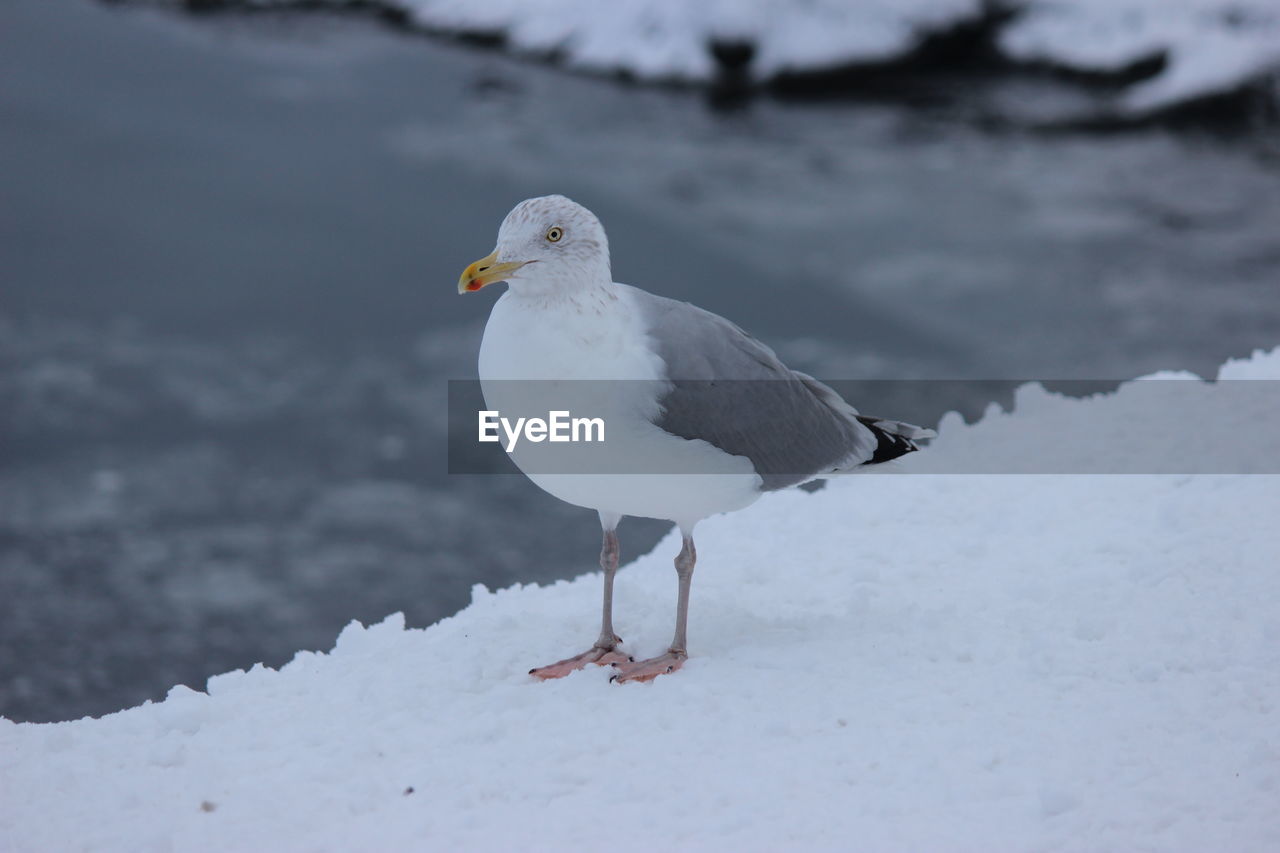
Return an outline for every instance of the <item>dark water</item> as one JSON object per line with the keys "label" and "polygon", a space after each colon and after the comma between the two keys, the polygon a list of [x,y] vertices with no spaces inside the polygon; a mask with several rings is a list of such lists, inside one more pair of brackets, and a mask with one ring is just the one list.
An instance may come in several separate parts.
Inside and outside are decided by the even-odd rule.
{"label": "dark water", "polygon": [[[594,208],[609,229],[617,278],[725,313],[769,342],[793,365],[828,378],[1117,378],[1173,367],[1210,373],[1222,359],[1280,343],[1280,166],[1268,133],[1220,135],[1152,130],[1097,136],[983,130],[972,104],[1015,101],[1024,113],[1079,96],[1065,87],[975,84],[974,95],[921,104],[754,101],[731,113],[711,109],[702,93],[628,87],[512,60],[495,53],[392,33],[364,19],[313,14],[194,17],[68,0],[9,0],[0,11],[0,715],[39,721],[110,712],[233,667],[283,663],[299,648],[327,648],[344,622],[401,611],[423,626],[465,605],[471,585],[553,580],[592,569],[598,532],[591,514],[554,502],[518,476],[447,477],[443,436],[446,379],[470,377],[491,295],[456,296],[458,270],[491,248],[499,219],[522,197],[560,191]],[[979,400],[914,400],[887,414],[931,421],[952,405],[981,406]],[[664,526],[631,520],[623,529],[624,552],[650,548]]]}

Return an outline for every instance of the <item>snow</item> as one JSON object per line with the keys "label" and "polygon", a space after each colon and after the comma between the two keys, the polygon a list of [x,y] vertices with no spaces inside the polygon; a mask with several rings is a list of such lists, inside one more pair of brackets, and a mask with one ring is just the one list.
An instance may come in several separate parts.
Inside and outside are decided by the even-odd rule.
{"label": "snow", "polygon": [[753,2],[729,0],[689,3],[678,0],[634,0],[604,4],[586,0],[487,0],[479,3],[462,0],[391,0],[422,27],[450,32],[502,34],[513,51],[536,54],[558,53],[572,67],[594,71],[624,71],[642,79],[678,79],[708,82],[717,72],[708,46],[713,42],[747,43],[757,47],[753,68],[763,79],[781,71],[820,68],[849,62],[890,59],[912,49],[924,34],[980,15],[982,0],[872,0],[853,5],[837,0],[757,0]]}
{"label": "snow", "polygon": [[1048,391],[1038,382],[1025,383],[1016,390],[1013,411],[1005,412],[993,402],[984,414],[980,429],[966,428],[959,413],[950,412],[939,422],[939,438],[930,444],[930,452],[910,457],[901,464],[909,472],[937,474],[1280,474],[1280,430],[1271,426],[1280,421],[1280,383],[1239,381],[1264,378],[1271,365],[1265,358],[1257,361],[1230,361],[1220,369],[1217,383],[1201,382],[1193,373],[1165,371],[1124,384],[1115,394],[1082,399]]}
{"label": "snow", "polygon": [[[429,31],[502,37],[507,48],[519,54],[559,57],[569,68],[602,73],[622,72],[643,80],[676,80],[706,83],[717,77],[717,65],[710,50],[713,43],[743,43],[756,48],[749,71],[756,80],[767,80],[783,72],[818,72],[845,65],[893,60],[909,54],[927,37],[988,19],[992,5],[979,0],[760,0],[705,0],[618,0],[609,4],[588,0],[380,0],[383,5],[401,11],[410,25]],[[996,48],[1011,60],[1041,62],[1076,71],[1113,72],[1166,53],[1168,65],[1156,75],[1126,89],[1115,106],[1123,112],[1139,115],[1202,96],[1226,92],[1280,70],[1280,0],[1011,0],[1000,5],[1016,12],[998,28]],[[274,6],[304,5],[302,0],[244,0],[250,4]],[[338,7],[350,0],[321,0]]]}
{"label": "snow", "polygon": [[1114,71],[1165,52],[1168,64],[1160,74],[1127,90],[1120,104],[1128,112],[1145,113],[1174,103],[1230,90],[1280,69],[1280,0],[1052,0],[1032,0],[1026,11],[1001,35],[1000,46],[1013,59],[1046,61],[1059,66],[1086,71]]}
{"label": "snow", "polygon": [[[545,587],[476,588],[469,608],[424,630],[407,630],[398,614],[369,629],[352,623],[328,654],[301,652],[278,672],[260,666],[211,678],[204,693],[176,686],[165,700],[104,717],[48,725],[0,723],[0,850],[44,850],[672,849],[1187,850],[1272,851],[1280,846],[1280,744],[1274,719],[1280,702],[1280,526],[1280,478],[1263,475],[998,476],[936,474],[844,477],[816,493],[787,491],[700,525],[691,625],[693,656],[682,670],[648,685],[615,686],[595,667],[555,682],[534,683],[525,670],[575,651],[594,638],[599,574]],[[618,574],[617,626],[635,654],[656,653],[669,640],[674,596],[674,534]],[[1163,380],[1127,384],[1114,393],[1075,402],[1024,389],[1025,433],[1036,433],[1045,407],[1105,415],[1150,384],[1194,387],[1222,435],[1275,431],[1275,419],[1215,404],[1235,383]],[[949,417],[934,448],[908,458],[907,472],[945,470],[953,456],[991,445],[1016,456],[1047,445],[1010,441],[1017,410],[968,425]],[[1280,379],[1279,349],[1223,365],[1220,380]],[[1122,460],[1134,448],[1063,430],[1048,437]],[[594,548],[594,520],[583,516],[584,559]]]}

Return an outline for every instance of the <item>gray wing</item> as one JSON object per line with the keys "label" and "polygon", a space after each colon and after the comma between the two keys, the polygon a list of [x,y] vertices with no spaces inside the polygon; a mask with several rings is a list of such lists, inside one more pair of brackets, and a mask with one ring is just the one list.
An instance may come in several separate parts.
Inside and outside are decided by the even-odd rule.
{"label": "gray wing", "polygon": [[[732,455],[749,458],[767,490],[775,490],[864,463],[881,461],[915,449],[908,434],[899,435],[882,426],[893,423],[862,417],[833,390],[809,376],[787,368],[769,348],[723,317],[691,305],[628,287],[640,309],[651,338],[665,364],[670,388],[660,400],[661,414],[653,421],[664,431],[688,439],[701,439]],[[883,443],[901,442],[902,452],[889,454]]]}

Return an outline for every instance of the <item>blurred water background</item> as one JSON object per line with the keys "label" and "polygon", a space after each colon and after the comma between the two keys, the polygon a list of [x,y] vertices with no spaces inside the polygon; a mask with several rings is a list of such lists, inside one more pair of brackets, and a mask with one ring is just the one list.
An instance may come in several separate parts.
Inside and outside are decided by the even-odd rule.
{"label": "blurred water background", "polygon": [[[774,346],[791,365],[830,379],[1121,379],[1168,368],[1211,374],[1222,360],[1280,342],[1280,163],[1273,124],[1048,130],[1025,117],[1061,114],[1091,96],[1078,83],[1043,77],[936,75],[849,97],[715,99],[700,89],[644,87],[568,73],[474,46],[398,33],[370,16],[280,12],[204,15],[79,0],[8,0],[0,19],[0,715],[27,721],[107,713],[258,661],[280,666],[298,649],[326,649],[347,620],[375,621],[398,609],[420,627],[465,606],[471,586],[553,581],[593,569],[599,529],[590,513],[554,502],[518,475],[448,477],[444,467],[445,380],[472,377],[479,336],[495,291],[460,299],[454,288],[461,267],[491,250],[500,218],[521,198],[560,191],[596,210],[610,232],[616,278],[726,314]],[[976,414],[988,402],[977,383],[971,399],[906,399],[884,414],[932,423],[950,407]],[[666,525],[630,519],[622,528],[624,557],[652,547]]]}

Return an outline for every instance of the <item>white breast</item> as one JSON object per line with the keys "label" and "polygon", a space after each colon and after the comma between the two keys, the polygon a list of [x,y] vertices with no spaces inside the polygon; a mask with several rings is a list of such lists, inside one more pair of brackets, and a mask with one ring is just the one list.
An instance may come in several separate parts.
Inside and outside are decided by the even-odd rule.
{"label": "white breast", "polygon": [[522,296],[510,289],[495,304],[487,324],[480,350],[479,371],[481,379],[610,379],[653,380],[662,378],[662,361],[647,346],[646,335],[637,312],[631,309],[626,290],[602,287],[558,299]]}
{"label": "white breast", "polygon": [[651,423],[665,379],[662,361],[650,346],[639,312],[632,309],[626,289],[604,288],[557,300],[525,297],[510,290],[494,305],[480,349],[479,372],[487,406],[504,414],[545,416],[552,407],[606,419],[605,445],[596,446],[519,442],[512,459],[540,488],[569,503],[610,513],[672,520],[689,528],[701,518],[747,506],[759,497],[760,479],[746,458],[729,456],[703,441],[690,441],[665,433]]}

